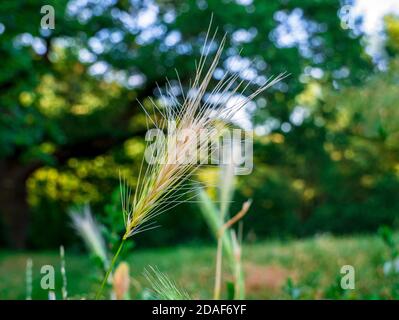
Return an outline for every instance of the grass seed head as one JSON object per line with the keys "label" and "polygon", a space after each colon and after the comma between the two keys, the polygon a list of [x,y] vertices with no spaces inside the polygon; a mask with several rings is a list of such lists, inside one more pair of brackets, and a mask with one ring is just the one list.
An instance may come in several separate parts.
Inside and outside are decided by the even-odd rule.
{"label": "grass seed head", "polygon": [[[283,75],[279,76],[259,87],[249,95],[243,95],[251,83],[244,84],[245,80],[240,80],[240,75],[226,73],[210,92],[209,85],[222,53],[226,38],[222,39],[213,59],[208,63],[211,48],[215,41],[216,32],[208,42],[209,35],[208,31],[201,57],[197,65],[195,77],[188,94],[183,96],[183,101],[179,102],[178,98],[173,92],[172,87],[168,81],[164,100],[173,101],[177,107],[166,108],[162,109],[151,99],[153,108],[161,115],[160,119],[149,114],[144,106],[142,106],[147,115],[148,123],[152,123],[157,129],[164,129],[167,124],[173,123],[173,129],[164,140],[151,162],[144,170],[144,160],[141,167],[135,194],[133,200],[130,200],[130,190],[121,188],[122,200],[126,229],[123,240],[139,232],[153,228],[152,224],[147,223],[157,215],[185,200],[184,195],[190,191],[174,193],[201,165],[201,161],[187,161],[187,154],[202,155],[207,149],[212,149],[212,145],[221,133],[216,122],[230,123],[233,116],[249,102],[266,89],[282,79]],[[237,93],[246,98],[236,100]],[[219,97],[216,102],[216,108],[214,97]]]}

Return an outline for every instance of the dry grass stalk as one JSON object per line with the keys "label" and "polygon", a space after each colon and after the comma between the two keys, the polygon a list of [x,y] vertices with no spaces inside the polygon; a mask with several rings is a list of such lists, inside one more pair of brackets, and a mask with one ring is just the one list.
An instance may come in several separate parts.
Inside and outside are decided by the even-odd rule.
{"label": "dry grass stalk", "polygon": [[[214,295],[214,300],[219,300],[221,292],[222,272],[222,266],[223,244],[223,238],[225,231],[238,221],[243,218],[249,209],[251,204],[251,200],[247,200],[249,201],[244,202],[240,211],[234,216],[225,223],[223,224],[218,233],[217,245],[216,262],[215,282]],[[236,255],[236,259],[241,257]],[[237,249],[236,252],[237,254]]]}

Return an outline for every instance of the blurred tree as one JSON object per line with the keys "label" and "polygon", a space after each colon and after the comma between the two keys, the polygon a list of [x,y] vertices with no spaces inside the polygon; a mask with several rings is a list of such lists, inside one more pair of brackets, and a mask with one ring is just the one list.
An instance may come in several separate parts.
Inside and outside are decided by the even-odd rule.
{"label": "blurred tree", "polygon": [[389,55],[391,56],[395,56],[398,54],[399,50],[399,19],[397,16],[391,15],[387,15],[384,20],[385,20],[385,26],[387,37],[386,45],[386,49]]}
{"label": "blurred tree", "polygon": [[[166,77],[176,80],[175,67],[186,86],[194,71],[194,60],[199,57],[212,12],[214,16],[213,24],[221,29],[215,40],[217,43],[226,31],[228,40],[217,77],[225,70],[240,72],[242,78],[253,82],[251,90],[271,76],[286,71],[292,74],[258,100],[258,110],[251,115],[261,130],[271,130],[283,134],[298,104],[297,97],[311,85],[302,78],[313,79],[339,87],[347,85],[357,85],[372,71],[372,66],[359,41],[360,36],[341,28],[339,14],[340,0],[293,0],[257,1],[209,0],[168,1],[110,0],[102,1],[88,0],[4,1],[0,6],[0,64],[2,71],[0,78],[0,139],[2,147],[0,151],[1,188],[0,208],[10,244],[19,247],[25,246],[29,215],[25,185],[32,173],[46,165],[60,170],[63,165],[79,159],[93,159],[102,155],[113,155],[130,137],[143,135],[145,122],[137,115],[139,109],[136,100],[144,101],[148,95],[158,97],[157,82],[162,90]],[[326,128],[308,123],[287,135],[287,140],[293,147],[293,151],[300,150],[325,159],[325,154],[319,152],[322,145],[319,137],[326,134]],[[45,4],[55,6],[55,30],[40,29],[40,7]],[[252,59],[254,63],[247,73],[242,71]],[[307,161],[305,156],[298,154],[297,161]],[[276,156],[269,153],[268,158]]]}
{"label": "blurred tree", "polygon": [[386,69],[371,75],[359,86],[333,87],[330,82],[316,81],[308,77],[305,89],[296,98],[297,106],[290,119],[288,130],[278,129],[268,136],[257,138],[255,146],[256,163],[264,162],[263,168],[255,168],[256,174],[246,180],[241,187],[247,196],[262,200],[254,203],[255,220],[251,226],[258,234],[290,235],[295,234],[300,235],[330,231],[336,233],[376,231],[381,224],[393,225],[398,219],[399,206],[393,195],[399,193],[399,143],[398,106],[399,96],[397,91],[399,62],[391,45],[396,34],[388,32],[387,41],[393,58],[388,61]]}

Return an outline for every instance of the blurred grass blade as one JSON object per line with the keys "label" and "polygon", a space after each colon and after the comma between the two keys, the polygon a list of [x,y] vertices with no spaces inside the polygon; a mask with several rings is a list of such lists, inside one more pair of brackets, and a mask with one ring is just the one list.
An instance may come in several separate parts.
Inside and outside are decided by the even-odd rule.
{"label": "blurred grass blade", "polygon": [[[217,239],[219,231],[223,224],[222,220],[221,220],[218,208],[214,204],[206,192],[203,188],[198,188],[199,205],[201,212],[213,235]],[[232,249],[231,239],[229,239],[229,235],[227,233],[223,235],[223,248],[230,261],[234,261]]]}

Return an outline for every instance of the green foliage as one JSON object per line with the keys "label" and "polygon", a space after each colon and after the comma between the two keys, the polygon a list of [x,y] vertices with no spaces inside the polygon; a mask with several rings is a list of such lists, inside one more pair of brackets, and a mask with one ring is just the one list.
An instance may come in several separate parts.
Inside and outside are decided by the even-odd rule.
{"label": "green foliage", "polygon": [[399,20],[397,16],[391,15],[389,15],[385,17],[385,25],[386,31],[388,38],[386,45],[387,53],[391,55],[392,56],[396,56],[399,52]]}
{"label": "green foliage", "polygon": [[[247,269],[247,298],[255,299],[397,299],[399,278],[385,276],[381,271],[384,261],[382,256],[390,252],[378,236],[369,236],[345,237],[339,238],[326,236],[309,239],[283,242],[277,241],[265,242],[244,246],[244,252]],[[131,285],[131,298],[150,298],[148,290],[142,289],[149,284],[142,272],[150,265],[155,265],[188,292],[192,299],[205,299],[213,296],[214,246],[191,246],[138,250],[127,257],[126,262],[130,265],[131,277],[142,285]],[[40,266],[47,264],[53,265],[56,270],[55,290],[57,298],[61,298],[62,278],[59,271],[60,261],[58,251],[29,253],[0,251],[0,296],[4,299],[25,299],[25,281],[24,277],[27,257],[33,258],[33,286],[32,299],[47,299],[47,292],[40,288]],[[87,255],[77,254],[71,250],[66,250],[66,270],[68,278],[68,295],[71,299],[90,298],[98,288],[98,278],[93,277],[94,271],[87,274],[87,270],[93,270],[93,264]],[[344,262],[353,265],[356,270],[356,289],[343,291],[340,287],[339,271]]]}
{"label": "green foliage", "polygon": [[395,240],[393,232],[390,228],[386,226],[382,226],[381,228],[380,226],[379,232],[378,232],[380,236],[389,249],[390,253],[390,257],[393,259],[397,258],[399,253],[398,252],[398,245]]}
{"label": "green foliage", "polygon": [[[66,214],[71,205],[89,203],[102,220],[113,219],[119,214],[111,195],[118,182],[118,169],[122,169],[134,188],[144,146],[143,135],[146,128],[136,98],[146,105],[148,96],[159,98],[156,88],[165,86],[165,78],[176,79],[176,68],[185,90],[194,71],[212,12],[214,26],[220,29],[216,42],[227,32],[226,52],[221,57],[223,71],[240,51],[243,59],[254,60],[254,72],[265,78],[286,71],[291,75],[256,100],[257,109],[249,115],[261,134],[255,136],[253,175],[240,180],[231,211],[238,211],[244,199],[253,198],[251,218],[245,224],[251,238],[301,236],[326,231],[337,233],[374,231],[382,224],[393,225],[399,206],[391,197],[399,192],[398,174],[397,79],[398,63],[396,59],[397,17],[386,17],[387,49],[389,56],[386,73],[378,71],[362,46],[362,35],[342,28],[338,13],[342,3],[338,0],[317,1],[311,0],[271,1],[255,0],[246,6],[232,0],[195,1],[156,1],[157,13],[155,23],[145,30],[133,24],[148,4],[132,1],[102,2],[88,1],[84,5],[72,0],[9,1],[0,5],[0,66],[2,71],[0,77],[0,169],[2,173],[0,203],[2,234],[10,244],[16,241],[23,224],[29,232],[29,246],[36,248],[56,247],[73,242]],[[144,234],[142,244],[162,245],[210,238],[195,206],[183,205],[171,215],[162,216],[156,237]],[[49,31],[40,30],[40,7],[45,4],[54,5],[56,15],[56,29]],[[291,32],[287,17],[295,17],[309,34],[302,39]],[[307,116],[300,121],[292,121],[293,114],[304,112]],[[107,67],[105,73],[92,73],[100,65]],[[116,226],[109,236],[112,244],[118,231]],[[106,225],[119,226],[119,222],[103,221]],[[290,41],[281,41],[281,35],[289,34]],[[150,30],[158,32],[152,38]]]}
{"label": "green foliage", "polygon": [[288,278],[285,285],[284,284],[283,290],[289,297],[291,299],[295,300],[299,298],[301,293],[301,289],[296,286],[291,278]]}

